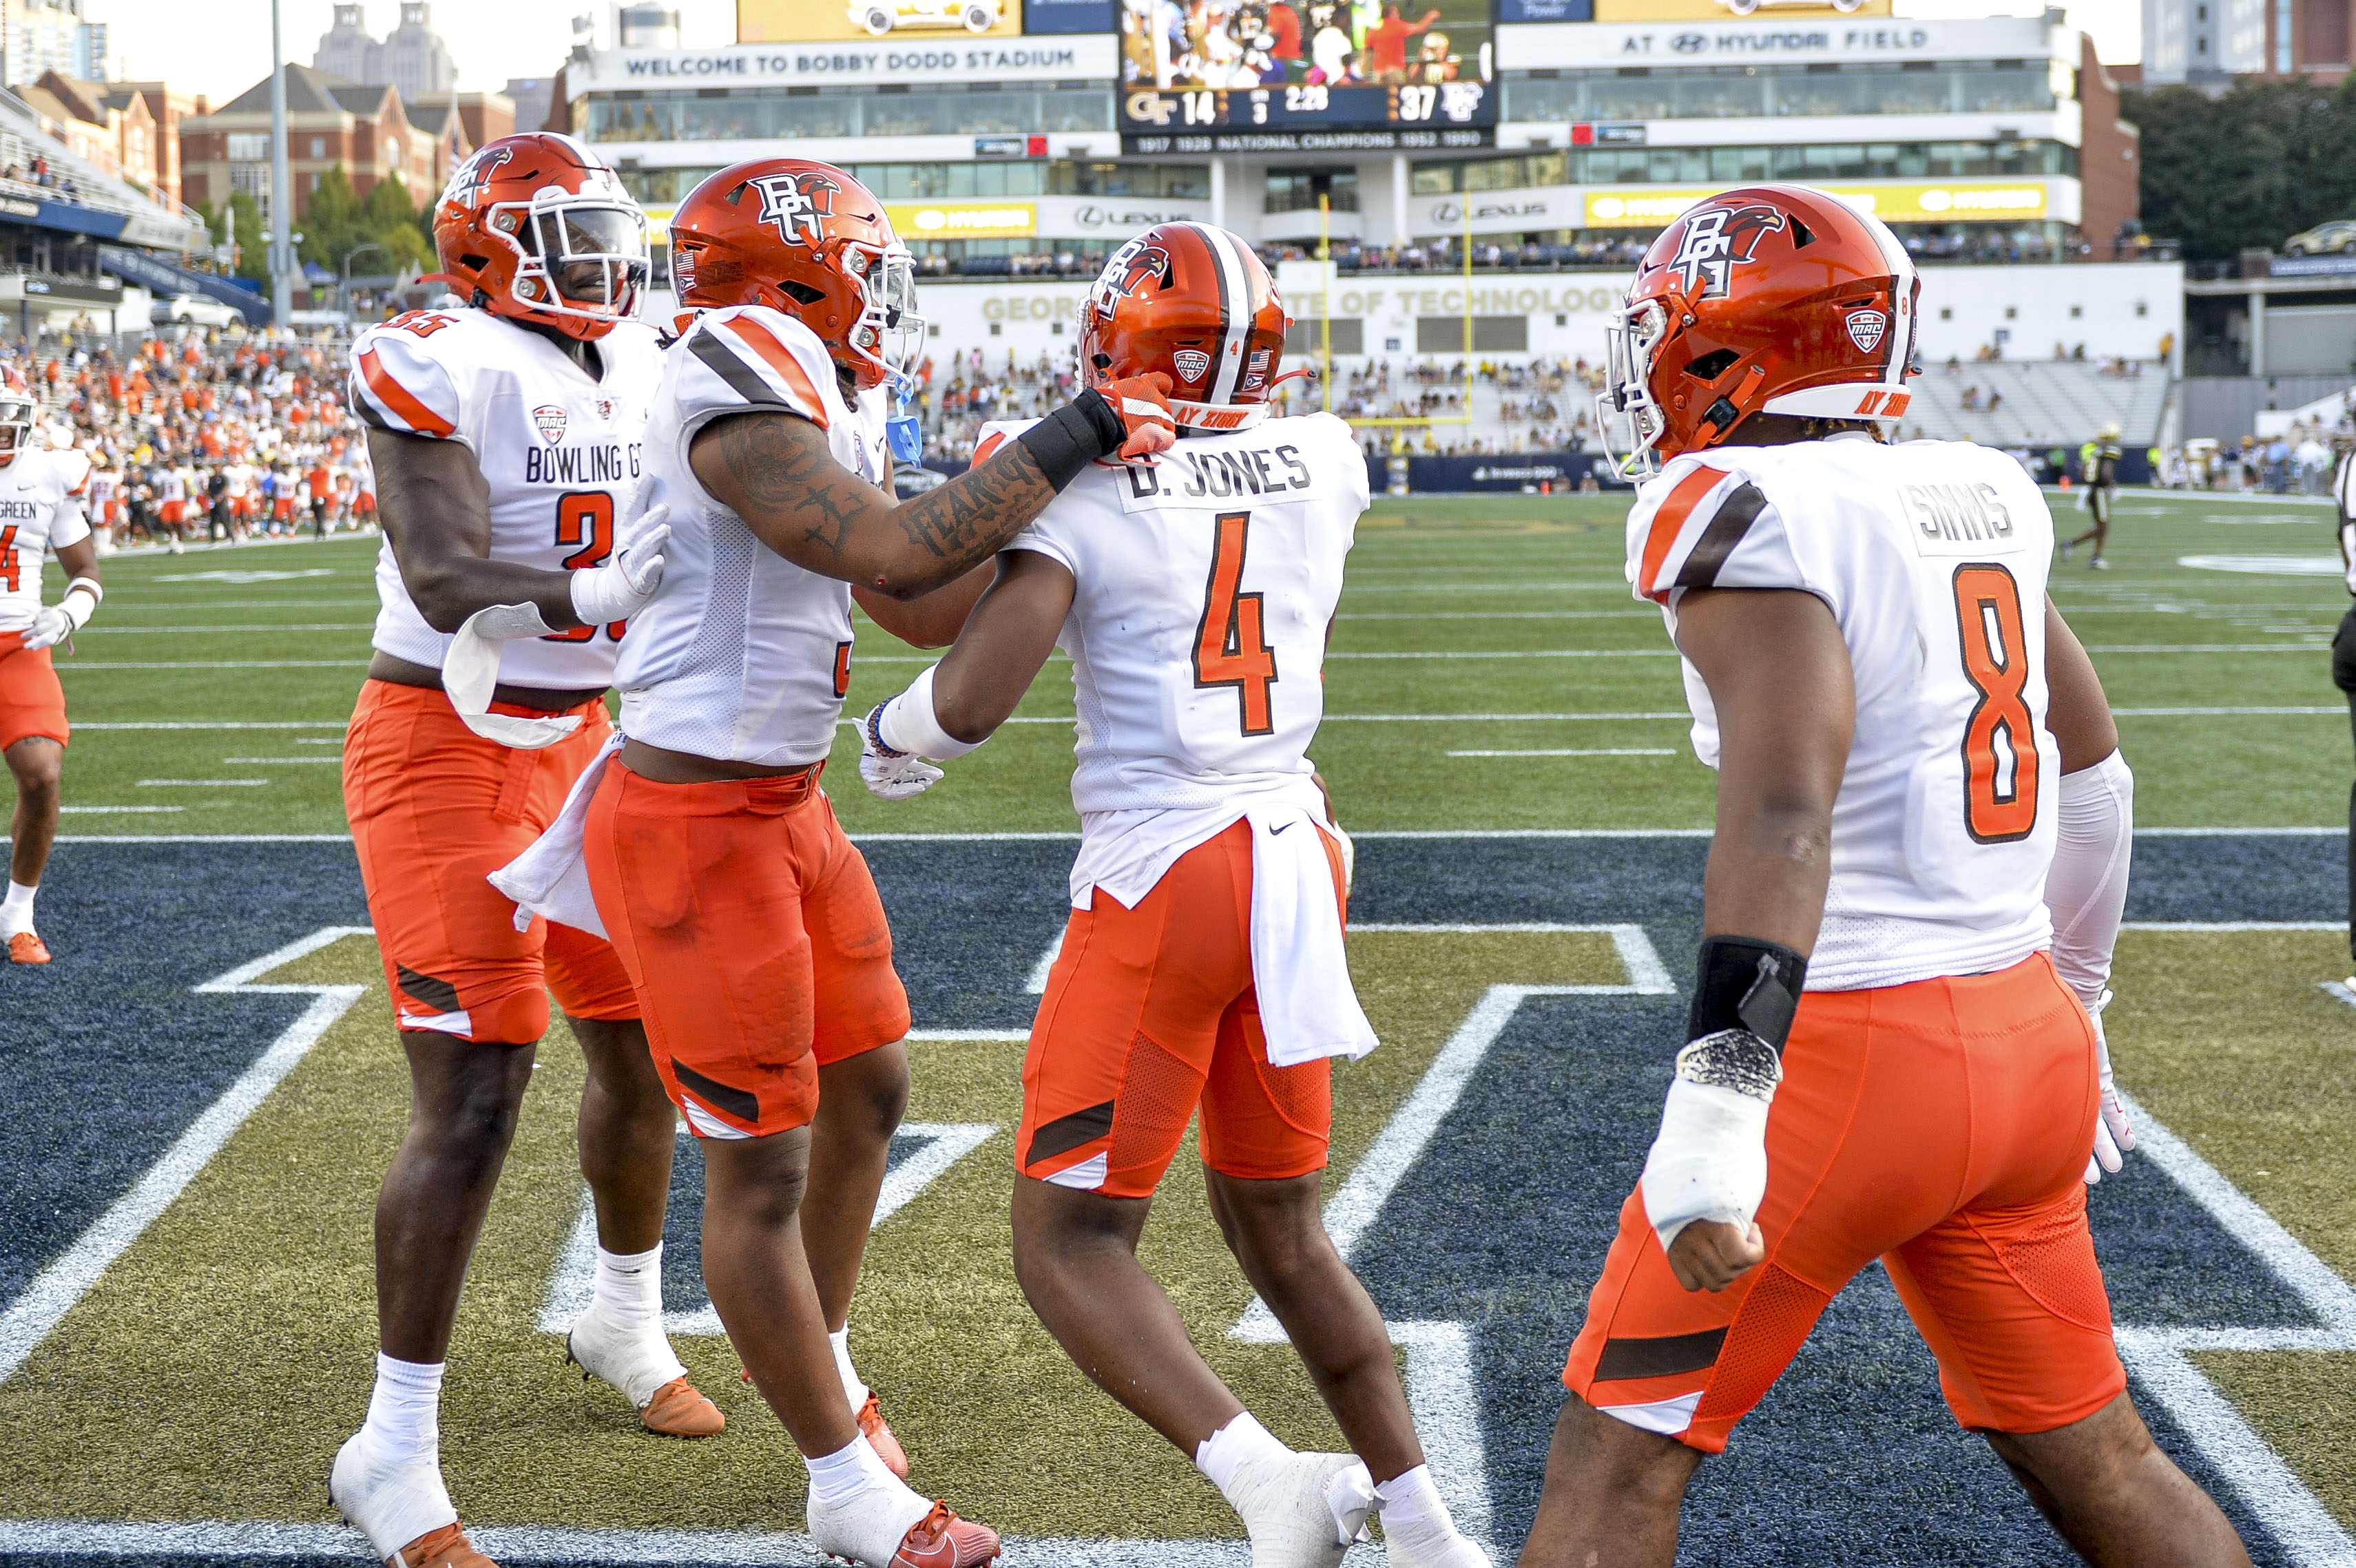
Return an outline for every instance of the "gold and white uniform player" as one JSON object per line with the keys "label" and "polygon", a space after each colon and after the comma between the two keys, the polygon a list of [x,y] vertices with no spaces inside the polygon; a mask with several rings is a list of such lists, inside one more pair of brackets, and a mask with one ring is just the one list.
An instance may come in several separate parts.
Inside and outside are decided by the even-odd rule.
{"label": "gold and white uniform player", "polygon": [[[1674,632],[1673,591],[1692,588],[1801,589],[1832,609],[1848,649],[1856,685],[1855,737],[1832,816],[1832,869],[1821,933],[1806,971],[1808,990],[1853,990],[2004,969],[2052,942],[2043,888],[2057,840],[2053,801],[2060,779],[2058,751],[2046,734],[2045,598],[2053,526],[2042,496],[2018,465],[1993,449],[1966,443],[1881,443],[1856,433],[1784,446],[1725,446],[1673,459],[1645,487],[1627,523],[1628,572],[1639,596],[1660,603]],[[1708,690],[1690,665],[1681,661],[1698,759],[1715,765],[1719,733]]]}

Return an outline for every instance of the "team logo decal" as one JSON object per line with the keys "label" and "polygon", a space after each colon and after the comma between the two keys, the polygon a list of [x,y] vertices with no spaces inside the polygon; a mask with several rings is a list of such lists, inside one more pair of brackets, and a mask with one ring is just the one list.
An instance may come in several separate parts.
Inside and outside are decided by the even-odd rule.
{"label": "team logo decal", "polygon": [[1668,266],[1687,292],[1699,291],[1703,297],[1719,297],[1729,293],[1731,265],[1751,261],[1755,246],[1765,234],[1785,229],[1787,220],[1780,211],[1762,203],[1740,207],[1707,208],[1688,214],[1684,222],[1677,251]]}
{"label": "team logo decal", "polygon": [[823,240],[823,219],[833,215],[835,199],[842,188],[835,179],[816,170],[757,176],[747,182],[762,194],[763,205],[759,220],[775,224],[785,242],[815,248]]}
{"label": "team logo decal", "polygon": [[560,405],[541,405],[532,410],[531,416],[534,424],[543,440],[551,445],[558,444],[564,435],[568,421],[567,411]]}
{"label": "team logo decal", "polygon": [[1180,349],[1173,354],[1173,363],[1183,379],[1190,384],[1203,381],[1209,368],[1210,357],[1206,352],[1197,349]]}
{"label": "team logo decal", "polygon": [[477,206],[498,170],[513,161],[513,149],[495,145],[479,152],[464,165],[453,178],[447,198],[455,200],[470,208]]}
{"label": "team logo decal", "polygon": [[1861,353],[1873,354],[1884,339],[1888,326],[1888,315],[1878,310],[1860,310],[1848,315],[1845,323],[1848,336]]}
{"label": "team logo decal", "polygon": [[602,421],[610,422],[615,416],[617,405],[615,400],[609,397],[599,397],[594,401],[594,406],[598,419]]}
{"label": "team logo decal", "polygon": [[1090,304],[1098,315],[1109,318],[1121,298],[1134,296],[1150,284],[1158,289],[1169,287],[1173,268],[1168,251],[1140,238],[1130,241],[1114,253],[1091,292]]}

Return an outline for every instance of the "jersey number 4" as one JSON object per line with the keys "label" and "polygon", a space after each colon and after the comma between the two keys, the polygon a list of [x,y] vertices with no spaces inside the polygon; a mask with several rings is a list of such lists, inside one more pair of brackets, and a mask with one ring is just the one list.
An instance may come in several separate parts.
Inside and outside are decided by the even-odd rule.
{"label": "jersey number 4", "polygon": [[11,524],[0,529],[0,587],[12,593],[19,591],[21,576],[20,554],[15,541],[18,532],[18,525]]}
{"label": "jersey number 4", "polygon": [[1962,750],[1965,770],[1965,825],[1975,842],[1992,843],[2019,840],[2031,833],[2037,819],[2039,769],[2036,727],[2026,699],[2029,672],[2019,590],[2009,571],[1997,565],[1964,565],[1954,571],[1954,585],[1965,673],[1979,694],[1965,728]]}
{"label": "jersey number 4", "polygon": [[[561,570],[572,571],[602,566],[612,554],[615,528],[615,503],[610,492],[568,492],[558,498],[554,538],[558,547],[573,551],[559,562]],[[590,641],[595,635],[595,627],[584,626],[547,635],[542,640],[573,643]],[[626,622],[615,622],[605,627],[609,639],[619,640],[625,633]]]}
{"label": "jersey number 4", "polygon": [[1238,691],[1240,732],[1248,736],[1272,734],[1274,729],[1270,688],[1279,677],[1274,651],[1265,641],[1262,593],[1237,592],[1245,561],[1249,513],[1234,513],[1216,516],[1215,548],[1204,613],[1198,630],[1193,658],[1197,689],[1233,687]]}

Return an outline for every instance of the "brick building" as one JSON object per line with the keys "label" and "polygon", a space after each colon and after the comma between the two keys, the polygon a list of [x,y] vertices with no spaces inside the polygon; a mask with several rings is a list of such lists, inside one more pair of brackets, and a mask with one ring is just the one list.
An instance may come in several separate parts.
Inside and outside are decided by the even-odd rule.
{"label": "brick building", "polygon": [[[399,177],[420,205],[436,194],[448,168],[448,136],[415,125],[391,85],[362,86],[312,68],[290,64],[285,68],[288,112],[288,150],[296,214],[306,211],[310,192],[327,169],[340,165],[356,191],[364,196],[383,177]],[[241,190],[268,209],[271,183],[271,84],[267,78],[213,112],[188,117],[181,122],[180,150],[184,199],[220,204]]]}

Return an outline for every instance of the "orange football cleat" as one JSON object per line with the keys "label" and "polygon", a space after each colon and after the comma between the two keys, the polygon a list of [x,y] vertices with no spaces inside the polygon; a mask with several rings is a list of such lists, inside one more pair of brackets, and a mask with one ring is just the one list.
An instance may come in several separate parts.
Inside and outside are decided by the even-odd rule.
{"label": "orange football cleat", "polygon": [[13,964],[30,965],[46,965],[52,961],[52,955],[40,938],[32,930],[25,930],[7,938],[8,957]]}
{"label": "orange football cleat", "polygon": [[881,1414],[878,1395],[871,1390],[856,1418],[859,1429],[885,1466],[897,1477],[904,1480],[909,1477],[911,1466],[904,1449]]}
{"label": "orange football cleat", "polygon": [[642,1425],[656,1434],[687,1438],[711,1436],[723,1429],[726,1420],[713,1403],[694,1388],[687,1378],[681,1377],[661,1385],[640,1413]]}
{"label": "orange football cleat", "polygon": [[891,1568],[970,1568],[994,1561],[1001,1552],[1000,1537],[989,1528],[959,1518],[945,1502],[937,1501],[924,1519],[908,1530],[892,1561]]}
{"label": "orange football cleat", "polygon": [[454,1521],[408,1543],[387,1559],[388,1568],[498,1568],[497,1564],[475,1547],[460,1524]]}

